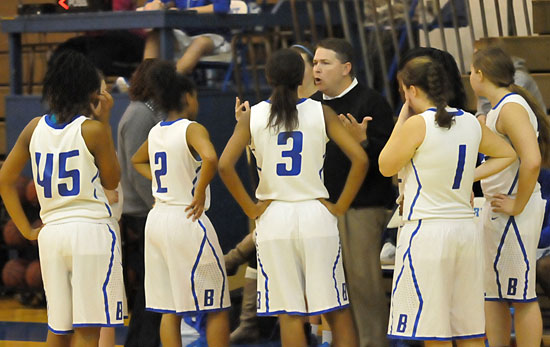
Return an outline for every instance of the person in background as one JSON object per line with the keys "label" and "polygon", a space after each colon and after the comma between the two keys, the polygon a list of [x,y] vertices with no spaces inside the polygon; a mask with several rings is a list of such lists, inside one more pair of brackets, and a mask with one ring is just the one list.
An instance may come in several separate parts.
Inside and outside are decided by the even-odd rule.
{"label": "person in background", "polygon": [[[175,28],[173,31],[175,39],[174,54],[174,58],[177,62],[177,71],[184,74],[190,74],[202,56],[230,52],[230,45],[224,37],[226,33],[223,29],[213,33],[205,33],[201,31],[190,31],[184,32]],[[137,10],[152,10],[175,9],[179,10],[190,9],[197,11],[199,13],[228,13],[230,8],[230,0],[200,0],[196,1],[178,0],[149,0],[145,5]],[[159,57],[160,40],[158,31],[152,30],[147,35],[144,53],[144,59]]]}
{"label": "person in background", "polygon": [[[541,93],[536,82],[530,74],[527,68],[525,60],[519,57],[513,56],[511,58],[515,69],[514,78],[514,84],[523,88],[531,94],[536,100],[543,112],[547,113],[547,108]],[[484,97],[478,97],[476,117],[482,122],[486,122],[486,117],[492,107],[490,101]],[[474,44],[474,51],[475,51],[491,47],[500,47],[500,39],[496,38],[484,38],[486,39],[476,41]]]}
{"label": "person in background", "polygon": [[160,337],[159,333],[161,316],[158,312],[145,312],[144,271],[144,234],[146,218],[154,202],[151,189],[151,183],[134,169],[131,159],[139,147],[147,138],[150,129],[162,119],[162,114],[157,109],[152,100],[152,89],[146,82],[146,77],[155,59],[146,59],[138,67],[131,78],[131,86],[129,90],[130,102],[118,124],[117,138],[119,163],[121,167],[121,182],[124,199],[121,221],[123,235],[125,242],[123,253],[124,266],[126,275],[135,270],[137,286],[134,296],[129,290],[129,297],[132,304],[132,312],[125,344],[126,347],[157,347],[160,343]]}
{"label": "person in background", "polygon": [[[351,308],[361,347],[373,346],[384,347],[388,345],[386,334],[388,307],[382,281],[380,258],[381,238],[388,219],[388,209],[396,199],[390,178],[383,177],[378,170],[378,156],[390,136],[393,126],[393,113],[387,101],[377,92],[358,83],[354,73],[353,57],[354,51],[350,43],[343,39],[332,38],[321,41],[317,46],[313,62],[313,76],[317,87],[322,94],[321,102],[352,122],[366,125],[365,116],[373,117],[367,128],[359,129],[359,133],[365,137],[361,144],[369,159],[367,175],[358,193],[347,212],[338,218],[338,222]],[[330,196],[329,200],[335,202],[342,192],[347,174],[350,168],[350,162],[339,148],[333,142],[329,142],[326,147],[326,157],[323,171],[324,181]]]}

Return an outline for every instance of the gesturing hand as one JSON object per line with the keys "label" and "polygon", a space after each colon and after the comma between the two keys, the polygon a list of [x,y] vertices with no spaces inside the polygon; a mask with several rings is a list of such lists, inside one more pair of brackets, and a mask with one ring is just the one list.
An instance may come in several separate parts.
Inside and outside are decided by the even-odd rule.
{"label": "gesturing hand", "polygon": [[348,132],[356,141],[360,143],[367,140],[367,132],[368,122],[372,120],[372,117],[368,116],[364,117],[361,123],[358,123],[354,116],[348,112],[346,115],[342,114],[338,115],[340,120]]}

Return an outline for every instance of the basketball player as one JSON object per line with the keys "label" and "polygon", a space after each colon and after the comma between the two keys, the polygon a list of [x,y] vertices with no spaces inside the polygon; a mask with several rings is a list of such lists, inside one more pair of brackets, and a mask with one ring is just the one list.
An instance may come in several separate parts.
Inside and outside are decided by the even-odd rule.
{"label": "basketball player", "polygon": [[[24,236],[30,239],[38,239],[41,269],[48,306],[48,330],[47,346],[70,346],[70,333],[74,332],[74,345],[79,346],[98,346],[100,327],[123,326],[123,294],[124,290],[120,254],[120,241],[117,236],[118,225],[113,217],[102,187],[115,190],[119,181],[120,172],[109,124],[110,110],[114,102],[106,91],[100,92],[100,78],[93,64],[79,53],[67,51],[62,53],[50,64],[44,80],[43,97],[50,107],[50,113],[33,119],[24,129],[0,171],[0,191],[7,210]],[[40,215],[44,225],[41,230],[32,229],[15,191],[14,182],[30,158],[41,209]]]}
{"label": "basketball player", "polygon": [[[357,192],[365,176],[367,161],[366,155],[358,143],[351,139],[333,111],[317,102],[310,99],[298,99],[297,90],[303,79],[304,63],[300,55],[291,49],[284,49],[273,53],[266,66],[266,77],[273,89],[270,99],[250,108],[247,101],[243,105],[237,99],[236,108],[238,123],[220,159],[220,175],[228,189],[249,217],[256,220],[256,235],[258,266],[258,315],[279,315],[283,346],[301,347],[306,345],[302,316],[324,313],[333,331],[333,346],[357,346],[357,340],[348,306],[347,288],[343,271],[336,217],[346,211]],[[323,184],[323,160],[327,135],[335,141],[350,158],[352,165],[344,190],[335,204],[324,201],[329,196]],[[261,201],[254,203],[246,191],[234,167],[236,162],[249,142],[257,161],[260,180],[255,196]]]}
{"label": "basketball player", "polygon": [[147,310],[163,313],[160,331],[162,346],[181,346],[180,328],[182,315],[199,312],[208,313],[206,332],[208,346],[229,346],[229,323],[227,311],[230,307],[227,278],[223,257],[214,228],[204,212],[210,207],[210,195],[209,184],[217,170],[217,156],[206,129],[194,121],[198,113],[197,89],[191,80],[177,72],[174,63],[159,62],[149,71],[149,83],[153,88],[153,98],[155,103],[167,116],[166,120],[160,122],[151,129],[147,140],[138,150],[131,160],[139,173],[152,180],[153,195],[156,203],[148,215],[145,230],[145,293]]}
{"label": "basketball player", "polygon": [[486,97],[493,107],[487,114],[486,124],[496,134],[514,147],[519,157],[510,167],[498,174],[481,181],[482,190],[486,198],[486,205],[483,209],[485,252],[485,306],[487,335],[490,346],[507,346],[510,342],[511,317],[509,309],[510,302],[515,309],[514,324],[518,346],[540,346],[542,331],[542,319],[535,291],[535,276],[536,251],[544,216],[545,204],[541,197],[540,186],[537,181],[541,163],[548,163],[549,127],[547,117],[533,97],[522,88],[514,84],[514,66],[512,60],[499,48],[488,48],[475,52],[470,79],[472,87],[478,97]]}
{"label": "basketball player", "polygon": [[[379,164],[381,173],[386,176],[393,176],[404,168],[404,202],[403,217],[405,222],[398,240],[388,332],[389,338],[425,340],[426,346],[452,346],[452,340],[456,340],[458,346],[483,346],[484,330],[482,267],[482,243],[473,221],[473,209],[470,203],[473,181],[487,176],[506,168],[516,157],[512,148],[487,128],[479,124],[474,116],[461,110],[447,107],[448,92],[449,88],[442,66],[427,56],[411,59],[397,75],[406,100],[390,138],[380,155]],[[479,150],[492,158],[476,170],[475,165]]]}

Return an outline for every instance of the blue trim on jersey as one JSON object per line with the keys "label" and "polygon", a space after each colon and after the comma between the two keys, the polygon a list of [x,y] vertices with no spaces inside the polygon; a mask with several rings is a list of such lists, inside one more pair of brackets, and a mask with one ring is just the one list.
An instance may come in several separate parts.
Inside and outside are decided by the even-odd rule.
{"label": "blue trim on jersey", "polygon": [[[298,100],[296,104],[297,105],[298,105],[306,101],[309,98],[302,98]],[[265,100],[264,101],[266,102],[270,104],[271,104],[271,100],[269,99]]]}
{"label": "blue trim on jersey", "polygon": [[528,276],[530,269],[530,267],[528,259],[525,248],[520,235],[519,230],[515,221],[515,217],[511,216],[512,221],[512,225],[514,229],[521,250],[524,257],[525,265],[526,263],[525,281],[525,285],[524,289],[523,300],[527,300],[528,280]]}
{"label": "blue trim on jersey", "polygon": [[[265,302],[266,312],[264,313],[268,313],[269,311],[269,298],[268,281],[268,277],[263,267],[263,266],[262,262],[261,264],[260,253],[257,251],[257,260],[260,267],[261,272],[265,279]],[[256,251],[257,249],[258,251],[258,247],[256,243]]]}
{"label": "blue trim on jersey", "polygon": [[216,259],[218,267],[222,275],[222,287],[220,299],[220,308],[224,307],[223,306],[223,302],[225,290],[225,284],[226,278],[225,273],[221,265],[218,255],[217,255],[215,250],[207,235],[207,231],[203,224],[199,219],[198,221],[199,225],[200,225],[204,232],[207,241]]}
{"label": "blue trim on jersey", "polygon": [[111,252],[109,265],[107,275],[105,281],[103,285],[103,292],[105,309],[106,319],[107,324],[111,324],[110,322],[109,305],[107,291],[107,285],[108,285],[111,272],[113,264],[114,256],[114,250],[116,243],[116,235],[109,225],[107,225],[107,226],[112,237]]}
{"label": "blue trim on jersey", "polygon": [[184,119],[185,118],[181,118],[171,121],[162,121],[160,122],[160,126],[169,126],[175,123]]}
{"label": "blue trim on jersey", "polygon": [[52,328],[51,328],[48,323],[48,330],[52,331],[54,334],[61,335],[65,335],[69,334],[74,333],[74,330],[56,330]]}
{"label": "blue trim on jersey", "polygon": [[483,334],[465,335],[461,336],[445,337],[413,337],[387,334],[387,337],[391,339],[417,340],[427,341],[431,340],[438,341],[448,341],[457,340],[474,339],[483,338],[486,336],[485,333],[481,333]]}
{"label": "blue trim on jersey", "polygon": [[261,172],[262,171],[261,167],[257,166],[257,170]]}
{"label": "blue trim on jersey", "polygon": [[539,299],[536,297],[534,298],[528,299],[522,300],[524,299],[517,299],[499,298],[484,298],[484,301],[494,301],[498,302],[523,303],[527,303],[536,301]]}
{"label": "blue trim on jersey", "polygon": [[[105,201],[104,203],[106,208],[109,214],[109,217],[112,217],[112,212],[110,207]],[[97,171],[96,175],[92,178],[91,182],[93,185],[94,180],[98,178],[99,176],[99,171]],[[100,199],[98,198],[96,189],[94,186],[94,190],[93,194],[95,199],[98,200]]]}
{"label": "blue trim on jersey", "polygon": [[516,184],[517,184],[519,173],[519,168],[516,174],[512,184],[508,192],[508,195],[511,195],[514,189]]}
{"label": "blue trim on jersey", "polygon": [[407,219],[410,220],[411,220],[412,215],[414,206],[419,196],[422,186],[420,182],[419,178],[413,159],[411,159],[411,163],[414,170],[415,175],[418,185],[417,192],[415,196],[411,205],[409,214]]}
{"label": "blue trim on jersey", "polygon": [[313,312],[307,312],[293,311],[281,310],[270,312],[257,312],[256,315],[259,316],[270,316],[282,314],[292,315],[305,316],[313,316],[323,314],[334,311],[343,309],[348,308],[350,304],[344,304],[346,305],[342,305],[327,309],[319,311]]}
{"label": "blue trim on jersey", "polygon": [[501,98],[498,102],[492,109],[493,110],[494,110],[500,105],[503,100],[509,96],[517,94],[518,93],[511,92],[507,94]]}
{"label": "blue trim on jersey", "polygon": [[338,288],[338,284],[335,275],[336,277],[336,269],[338,262],[340,258],[341,246],[340,242],[339,241],[339,246],[337,256],[333,266],[333,271],[332,275],[334,282],[334,287],[336,291],[336,293],[338,304],[339,306],[343,305],[341,303],[340,296]]}
{"label": "blue trim on jersey", "polygon": [[198,254],[192,269],[191,274],[191,287],[196,309],[198,312],[199,308],[198,299],[196,294],[195,287],[194,278],[195,272],[201,257],[204,247],[206,239],[206,234],[205,234],[201,242],[201,243]]}
{"label": "blue trim on jersey", "polygon": [[[460,109],[457,109],[457,111],[453,111],[451,112],[447,111],[450,115],[455,116],[462,116],[464,113],[464,111]],[[437,109],[432,107],[433,108],[429,108],[425,111],[430,111],[437,112]]]}
{"label": "blue trim on jersey", "polygon": [[46,124],[52,128],[57,129],[63,129],[68,125],[81,116],[82,115],[75,115],[69,122],[65,123],[57,123],[57,120],[54,114],[49,114],[45,116],[45,120]]}
{"label": "blue trim on jersey", "polygon": [[197,182],[199,173],[202,167],[202,163],[195,171],[196,175],[192,181],[193,189],[192,187],[191,195],[194,196],[195,188],[195,183]]}
{"label": "blue trim on jersey", "polygon": [[499,297],[502,298],[502,291],[500,282],[499,277],[499,272],[497,268],[497,266],[500,256],[502,248],[504,244],[505,239],[512,221],[512,217],[510,217],[503,232],[497,251],[494,262],[493,267],[494,270],[496,275],[496,279]]}

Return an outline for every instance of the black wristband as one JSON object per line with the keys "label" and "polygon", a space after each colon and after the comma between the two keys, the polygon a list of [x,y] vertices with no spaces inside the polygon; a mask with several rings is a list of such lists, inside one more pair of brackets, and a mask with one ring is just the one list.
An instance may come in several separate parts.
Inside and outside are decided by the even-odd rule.
{"label": "black wristband", "polygon": [[361,147],[366,150],[368,146],[368,138],[360,142]]}

